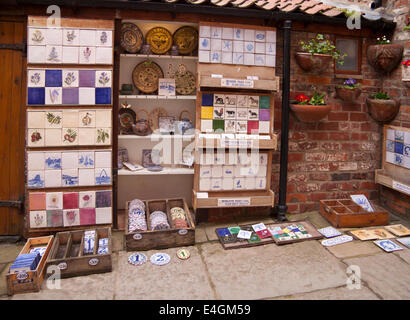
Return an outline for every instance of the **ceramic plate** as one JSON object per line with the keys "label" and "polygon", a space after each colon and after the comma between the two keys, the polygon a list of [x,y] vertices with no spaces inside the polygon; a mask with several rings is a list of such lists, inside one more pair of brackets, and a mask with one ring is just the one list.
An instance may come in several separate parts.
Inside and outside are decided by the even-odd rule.
{"label": "ceramic plate", "polygon": [[182,55],[188,55],[190,54],[197,49],[198,45],[198,32],[195,28],[188,26],[183,26],[175,31],[173,35],[173,39],[174,45],[178,45],[179,49],[179,53]]}
{"label": "ceramic plate", "polygon": [[135,24],[131,23],[123,23],[121,27],[121,45],[127,52],[131,53],[135,53],[139,52],[141,48],[144,41],[143,42],[143,37],[142,33],[138,27]]}
{"label": "ceramic plate", "polygon": [[136,88],[145,93],[153,93],[158,90],[158,79],[164,77],[163,71],[159,65],[149,59],[138,64],[133,70],[132,75],[133,82]]}

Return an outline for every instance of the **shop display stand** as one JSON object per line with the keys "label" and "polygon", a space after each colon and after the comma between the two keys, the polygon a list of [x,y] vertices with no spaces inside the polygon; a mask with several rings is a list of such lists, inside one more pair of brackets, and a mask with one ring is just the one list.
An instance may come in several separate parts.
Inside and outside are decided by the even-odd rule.
{"label": "shop display stand", "polygon": [[[410,146],[410,128],[399,127],[390,125],[384,125],[384,134],[383,149],[382,168],[375,171],[375,182],[405,194],[410,195],[410,151],[406,145]],[[388,149],[387,146],[388,141],[387,132],[389,130],[395,130],[400,131],[404,133],[404,147],[398,155],[402,160],[402,165],[397,165],[387,161],[386,157]],[[391,149],[392,153],[395,153],[395,149]],[[394,144],[392,147],[395,148]]]}
{"label": "shop display stand", "polygon": [[[272,93],[279,89],[279,78],[275,76],[275,67],[251,66],[216,63],[205,63],[198,61],[198,86],[196,110],[196,126],[197,130],[195,143],[196,151],[196,162],[194,172],[194,184],[192,200],[194,210],[205,208],[254,207],[274,207],[274,193],[271,189],[270,180],[272,165],[272,153],[277,147],[277,137],[273,132],[274,102]],[[229,148],[244,149],[249,151],[255,148],[268,154],[266,187],[262,190],[254,190],[204,191],[200,190],[200,169],[199,158],[204,151],[210,148],[216,153],[217,149],[229,150]],[[208,133],[201,131],[201,96],[206,93],[259,96],[266,95],[270,97],[270,122],[269,133],[257,135],[246,135],[244,143],[244,135],[220,133]],[[201,22],[199,27],[203,26],[268,30],[275,29],[261,27]],[[227,86],[224,79],[249,80],[248,76],[253,76],[252,84],[243,87]],[[255,138],[259,139],[257,145],[251,141]],[[224,141],[228,135],[229,141]]]}

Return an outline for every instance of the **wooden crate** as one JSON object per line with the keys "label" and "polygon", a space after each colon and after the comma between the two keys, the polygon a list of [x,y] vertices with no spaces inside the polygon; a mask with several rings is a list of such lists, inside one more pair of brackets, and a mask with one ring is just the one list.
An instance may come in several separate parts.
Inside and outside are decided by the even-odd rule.
{"label": "wooden crate", "polygon": [[[158,249],[195,245],[195,225],[188,206],[185,200],[186,199],[174,198],[173,199],[155,200],[145,200],[147,225],[148,231],[143,231],[129,232],[128,211],[129,202],[126,203],[125,220],[125,242],[127,251]],[[167,213],[169,222],[171,229],[165,230],[151,231],[150,218],[151,213],[159,210]],[[174,207],[179,207],[183,208],[186,214],[188,224],[188,228],[180,229],[176,229],[173,224],[170,214],[170,210]]]}
{"label": "wooden crate", "polygon": [[29,238],[23,248],[19,254],[25,254],[30,252],[30,250],[36,247],[42,247],[47,246],[46,250],[41,259],[36,269],[32,271],[15,273],[14,274],[8,273],[6,276],[7,285],[7,289],[8,295],[12,295],[22,293],[39,292],[44,278],[44,274],[46,269],[46,260],[52,247],[54,236],[44,236],[46,237]]}
{"label": "wooden crate", "polygon": [[320,200],[320,213],[335,227],[356,227],[379,226],[388,224],[388,212],[381,207],[372,203],[371,204],[375,210],[375,212],[369,212],[364,209],[351,200],[349,199],[337,199],[333,200]]}
{"label": "wooden crate", "polygon": [[[47,260],[47,266],[55,266],[60,269],[62,279],[63,278],[99,273],[112,272],[112,247],[111,228],[97,228],[89,230],[96,230],[94,250],[93,254],[88,255],[84,255],[84,230],[69,231],[57,233],[55,240]],[[108,254],[97,254],[98,246],[98,240],[101,238],[108,238]]]}

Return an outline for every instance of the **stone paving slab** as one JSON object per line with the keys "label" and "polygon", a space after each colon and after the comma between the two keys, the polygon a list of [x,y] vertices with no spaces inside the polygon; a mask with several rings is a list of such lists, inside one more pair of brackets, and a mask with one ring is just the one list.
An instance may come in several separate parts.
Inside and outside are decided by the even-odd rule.
{"label": "stone paving slab", "polygon": [[306,212],[308,213],[294,214],[290,214],[286,215],[286,216],[289,221],[308,220],[318,229],[330,226],[330,224],[320,213],[316,212]]}
{"label": "stone paving slab", "polygon": [[115,252],[112,256],[113,271],[111,272],[99,274],[94,274],[86,276],[81,276],[65,279],[61,279],[60,289],[51,289],[47,288],[47,276],[43,282],[42,287],[40,292],[36,293],[17,294],[8,298],[12,300],[28,300],[26,299],[35,300],[111,300],[114,298],[115,286],[115,276],[114,276],[118,269],[118,256]]}
{"label": "stone paving slab", "polygon": [[115,299],[159,300],[168,299],[176,300],[199,299],[208,300],[215,299],[215,296],[207,276],[207,273],[199,253],[197,247],[187,247],[192,256],[187,260],[181,260],[176,257],[177,248],[161,250],[152,250],[143,252],[149,260],[152,254],[159,252],[164,252],[170,255],[171,261],[167,265],[161,266],[152,265],[149,261],[141,266],[133,266],[127,262],[128,257],[134,252],[119,252],[118,269],[116,276],[116,290]]}
{"label": "stone paving slab", "polygon": [[353,241],[346,243],[333,246],[329,247],[326,247],[326,249],[338,258],[342,259],[359,256],[376,254],[384,252],[383,250],[377,246],[371,241],[367,241],[353,240]]}
{"label": "stone paving slab", "polygon": [[345,286],[341,287],[333,288],[315,291],[313,292],[292,295],[275,298],[273,299],[277,300],[380,300],[372,291],[367,288],[363,286],[359,289],[349,289]]}
{"label": "stone paving slab", "polygon": [[0,263],[4,263],[13,262],[20,252],[24,246],[24,244],[20,243],[16,244],[0,244],[0,253],[1,251],[0,258]]}
{"label": "stone paving slab", "polygon": [[344,260],[342,261],[348,265],[356,265],[360,267],[361,275],[361,279],[366,282],[369,288],[384,299],[392,299],[396,300],[403,299],[410,299],[410,266],[405,262],[395,255],[391,253],[380,253],[380,254],[364,257],[353,258]]}
{"label": "stone paving slab", "polygon": [[272,244],[247,248],[224,250],[219,243],[209,243],[201,245],[202,255],[219,299],[263,299],[340,286],[346,284],[345,266],[325,249],[316,241],[305,241],[300,243],[279,246]]}
{"label": "stone paving slab", "polygon": [[205,227],[200,226],[196,226],[195,233],[195,243],[200,243],[207,242],[208,240],[206,233]]}
{"label": "stone paving slab", "polygon": [[208,241],[214,241],[218,240],[218,237],[215,231],[215,229],[219,228],[232,227],[237,226],[237,224],[235,223],[208,223],[204,225],[205,230]]}
{"label": "stone paving slab", "polygon": [[[402,259],[409,264],[410,264],[410,249],[406,248],[407,249],[397,251],[392,254],[394,254]],[[398,244],[403,247],[403,245],[399,243]]]}

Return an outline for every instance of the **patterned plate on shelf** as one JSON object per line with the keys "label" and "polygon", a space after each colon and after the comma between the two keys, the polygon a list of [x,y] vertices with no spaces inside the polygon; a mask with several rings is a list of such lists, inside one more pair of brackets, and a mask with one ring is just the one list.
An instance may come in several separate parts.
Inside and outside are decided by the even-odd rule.
{"label": "patterned plate on shelf", "polygon": [[132,75],[133,82],[136,88],[145,93],[152,93],[158,90],[158,79],[164,77],[163,71],[159,65],[149,59],[138,64],[133,70]]}
{"label": "patterned plate on shelf", "polygon": [[126,108],[124,107],[119,110],[119,116],[120,128],[125,131],[132,131],[132,125],[135,124],[136,120],[136,115],[134,111],[130,108]]}
{"label": "patterned plate on shelf", "polygon": [[153,53],[156,54],[164,54],[170,50],[172,45],[172,36],[170,32],[165,28],[161,27],[154,27],[147,32],[146,37],[146,44],[150,44],[150,48]]}
{"label": "patterned plate on shelf", "polygon": [[135,53],[139,52],[141,48],[144,41],[143,40],[143,35],[139,28],[134,24],[132,23],[123,23],[121,27],[121,45],[127,52],[131,53]]}
{"label": "patterned plate on shelf", "polygon": [[178,45],[179,49],[179,53],[182,55],[188,55],[190,54],[197,49],[198,45],[198,32],[194,27],[188,26],[183,26],[175,31],[173,35],[173,41],[174,45]]}

